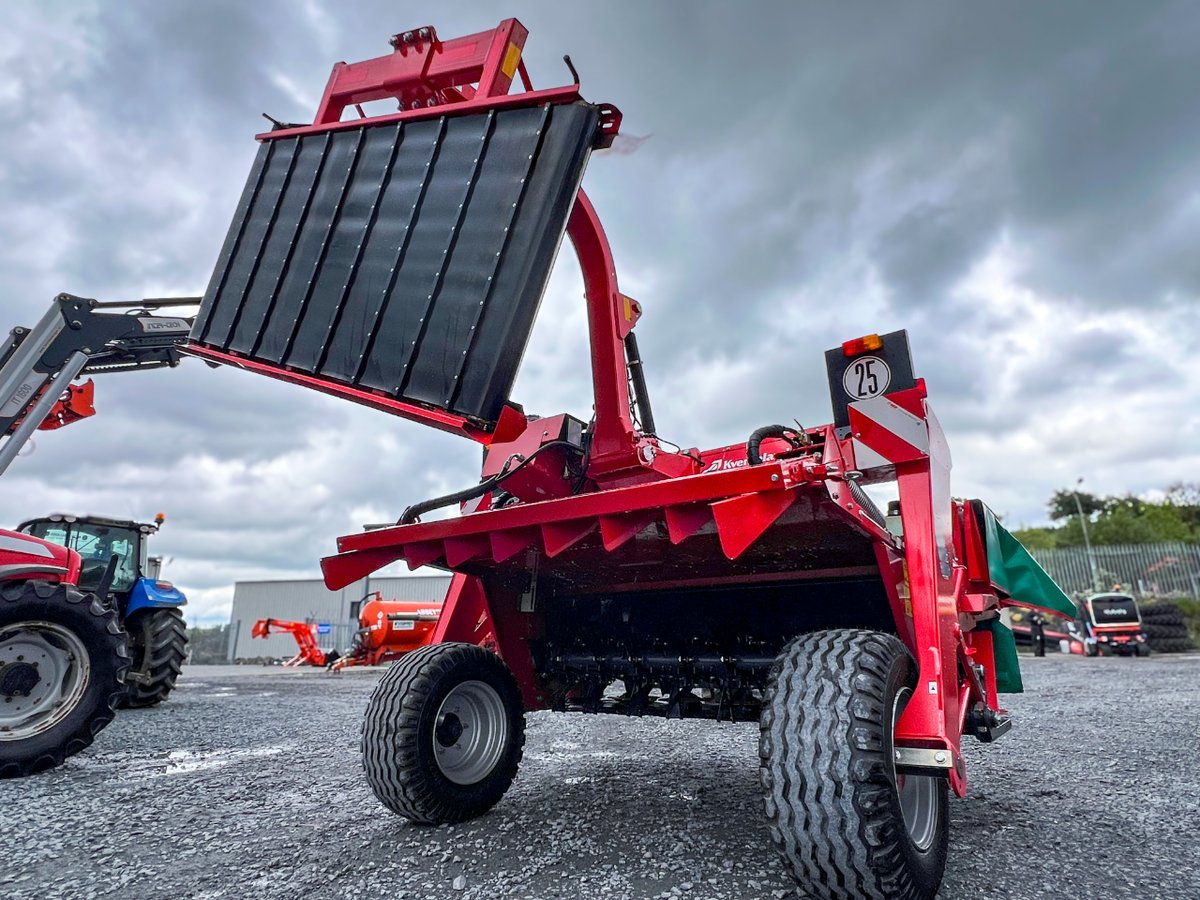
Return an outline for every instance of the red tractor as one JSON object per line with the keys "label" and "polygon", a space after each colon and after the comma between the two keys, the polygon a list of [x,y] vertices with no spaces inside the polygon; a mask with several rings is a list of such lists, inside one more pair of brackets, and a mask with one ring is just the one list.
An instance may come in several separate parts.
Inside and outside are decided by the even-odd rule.
{"label": "red tractor", "polygon": [[[948,796],[968,793],[964,738],[992,742],[1012,725],[997,694],[1021,689],[1012,634],[999,622],[999,608],[1012,602],[1073,615],[1071,604],[980,501],[953,499],[948,444],[912,364],[905,332],[857,337],[825,353],[834,421],[818,427],[764,425],[742,442],[706,451],[677,445],[656,430],[634,332],[644,308],[622,292],[599,215],[579,185],[591,152],[610,146],[622,120],[616,107],[584,101],[577,83],[534,91],[521,58],[527,30],[512,18],[492,30],[446,41],[428,26],[394,35],[387,55],[334,67],[313,125],[277,125],[265,135],[192,333],[189,353],[338,396],[477,441],[486,448],[480,483],[409,507],[396,525],[344,537],[323,565],[327,586],[338,590],[396,561],[441,568],[456,576],[430,644],[405,655],[384,676],[370,701],[362,748],[367,779],[385,806],[416,823],[460,822],[483,814],[503,797],[521,760],[527,710],[759,721],[761,784],[771,836],[797,883],[814,896],[932,897],[941,879],[949,841]],[[595,408],[585,417],[528,415],[508,396],[563,234],[574,247],[585,285]],[[891,489],[899,512],[891,528],[867,489]],[[388,115],[367,116],[360,104],[390,98],[400,107]],[[445,506],[461,514],[428,522],[421,517]]]}

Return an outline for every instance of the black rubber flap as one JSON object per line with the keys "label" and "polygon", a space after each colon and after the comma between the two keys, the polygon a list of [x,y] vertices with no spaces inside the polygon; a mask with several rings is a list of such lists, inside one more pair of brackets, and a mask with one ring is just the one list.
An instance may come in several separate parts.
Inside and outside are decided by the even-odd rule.
{"label": "black rubber flap", "polygon": [[453,412],[486,425],[495,422],[511,389],[600,120],[595,106],[573,103],[389,124],[265,141],[260,149],[191,334],[195,343],[352,386],[380,391],[397,399]]}

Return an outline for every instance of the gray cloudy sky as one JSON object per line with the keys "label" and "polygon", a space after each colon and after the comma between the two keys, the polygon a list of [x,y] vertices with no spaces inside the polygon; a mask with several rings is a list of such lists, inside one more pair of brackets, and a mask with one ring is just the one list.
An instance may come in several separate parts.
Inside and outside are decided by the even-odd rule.
{"label": "gray cloudy sky", "polygon": [[[585,182],[609,229],[623,285],[647,310],[639,330],[661,433],[685,445],[733,443],[764,422],[829,420],[821,352],[850,336],[905,327],[955,455],[955,492],[984,498],[1013,525],[1042,522],[1047,495],[1081,475],[1094,492],[1145,492],[1200,475],[1198,292],[1200,288],[1200,8],[1191,3],[549,3],[267,2],[59,2],[4,3],[0,36],[0,327],[32,323],[58,290],[110,300],[202,293],[248,170],[264,110],[283,120],[310,121],[333,62],[381,55],[390,33],[429,23],[451,38],[517,15],[531,30],[525,58],[538,87],[567,81],[560,55],[571,53],[589,99],[618,104],[627,135],[648,136],[632,153],[595,155]],[[168,573],[191,595],[193,622],[225,619],[235,579],[313,575],[336,536],[397,515],[408,503],[476,479],[476,445],[270,380],[189,362],[176,371],[97,380],[98,417],[40,438],[0,487],[0,522],[58,509],[170,519],[157,548],[174,559]],[[568,253],[561,258],[513,397],[532,411],[587,414],[590,396],[580,278]]]}

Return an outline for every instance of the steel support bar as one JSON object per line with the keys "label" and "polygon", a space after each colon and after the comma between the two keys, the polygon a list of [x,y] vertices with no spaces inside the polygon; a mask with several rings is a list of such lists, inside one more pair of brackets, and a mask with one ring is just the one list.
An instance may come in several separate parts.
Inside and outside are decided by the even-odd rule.
{"label": "steel support bar", "polygon": [[631,416],[628,369],[625,356],[624,338],[632,324],[632,313],[628,322],[624,318],[625,300],[619,291],[614,260],[600,219],[585,192],[581,188],[567,224],[567,233],[576,251],[584,279],[592,362],[595,414],[589,473],[593,477],[606,472],[637,465],[636,435]]}
{"label": "steel support bar", "polygon": [[27,402],[32,390],[36,390],[44,380],[35,385],[30,384],[30,376],[41,357],[66,327],[60,304],[55,302],[34,328],[24,338],[0,370],[0,418],[17,415],[20,408],[14,405]]}
{"label": "steel support bar", "polygon": [[60,381],[68,385],[84,368],[88,360],[88,355],[80,351],[75,351],[58,374],[57,379],[50,381],[12,434],[6,439],[0,449],[0,476],[4,473],[23,447],[53,408],[58,399],[59,392],[54,387]]}

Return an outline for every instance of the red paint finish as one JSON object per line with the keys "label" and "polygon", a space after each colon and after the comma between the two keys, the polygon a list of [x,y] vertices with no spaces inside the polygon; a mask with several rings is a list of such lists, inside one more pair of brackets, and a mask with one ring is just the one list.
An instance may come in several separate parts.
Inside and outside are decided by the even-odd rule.
{"label": "red paint finish", "polygon": [[94,383],[91,378],[81,383],[68,385],[43,422],[38,426],[40,430],[54,430],[95,415],[94,398]]}
{"label": "red paint finish", "polygon": [[21,533],[0,528],[0,582],[43,580],[73,585],[77,583],[81,564],[79,554],[74,550]]}
{"label": "red paint finish", "polygon": [[301,386],[381,411],[426,424],[437,429],[469,438],[485,445],[490,444],[498,435],[511,432],[516,424],[512,417],[516,415],[523,424],[526,418],[509,406],[504,407],[498,427],[491,432],[463,417],[434,408],[423,407],[397,400],[386,395],[352,387],[330,380],[273,366],[231,353],[189,343],[181,352],[214,362],[237,367]]}
{"label": "red paint finish", "polygon": [[381,99],[395,99],[402,109],[418,109],[467,101],[463,88],[468,88],[471,99],[483,100],[507,94],[528,33],[517,19],[507,19],[494,29],[447,41],[438,40],[435,28],[426,26],[397,34],[390,40],[394,49],[391,54],[351,64],[340,62],[335,64],[319,108],[314,124],[327,125],[339,122],[346,107]]}
{"label": "red paint finish", "polygon": [[[542,577],[613,592],[878,575],[896,630],[918,661],[918,683],[896,732],[900,745],[944,749],[955,756],[949,782],[959,795],[967,789],[960,745],[965,718],[979,703],[997,709],[992,637],[974,628],[996,614],[1000,601],[989,582],[985,545],[965,507],[950,498],[950,452],[926,398],[925,385],[850,404],[848,433],[829,425],[806,430],[810,444],[797,448],[774,438],[762,442],[763,464],[750,467],[744,443],[703,451],[677,451],[638,429],[632,414],[625,340],[645,312],[640,302],[621,293],[612,252],[595,207],[581,189],[565,226],[583,276],[592,372],[593,409],[582,454],[557,446],[515,476],[503,505],[493,508],[497,492],[465,504],[458,518],[401,525],[341,537],[337,554],[321,561],[327,585],[335,591],[395,561],[439,567],[456,573],[432,641],[464,641],[495,649],[514,670],[529,709],[544,705],[530,650],[544,624],[536,593]],[[397,35],[390,55],[334,67],[314,124],[259,135],[264,140],[400,120],[477,114],[491,110],[577,101],[578,85],[533,92],[520,58],[527,31],[513,18],[489,31],[441,42],[432,26]],[[192,355],[247,368],[470,438],[489,447],[484,476],[531,455],[562,432],[566,419],[529,419],[509,405],[496,427],[205,348],[191,347]],[[896,481],[904,536],[902,544],[885,529],[849,479],[866,484]],[[392,115],[341,121],[348,107],[390,97],[401,107]],[[597,147],[607,146],[621,123],[619,110],[603,106]],[[855,446],[871,466],[855,470]],[[508,94],[518,74],[527,92]]]}
{"label": "red paint finish", "polygon": [[326,654],[320,648],[317,641],[317,623],[267,618],[257,620],[252,627],[252,638],[267,638],[273,633],[290,633],[298,644],[298,653],[284,664],[285,667],[297,667],[303,665],[322,667],[326,666]]}

